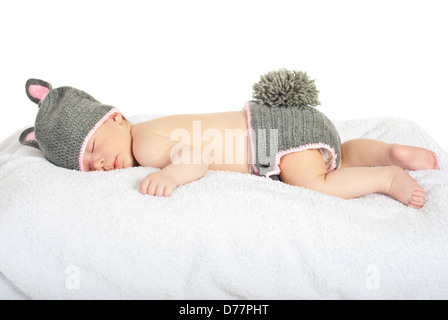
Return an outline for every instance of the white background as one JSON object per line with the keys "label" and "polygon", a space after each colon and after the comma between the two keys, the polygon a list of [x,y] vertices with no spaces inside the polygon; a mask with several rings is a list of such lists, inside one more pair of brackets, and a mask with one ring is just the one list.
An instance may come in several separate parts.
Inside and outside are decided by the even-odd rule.
{"label": "white background", "polygon": [[241,110],[245,101],[251,99],[252,85],[266,72],[283,68],[307,71],[320,91],[321,110],[332,120],[377,117],[402,117],[418,123],[448,151],[446,115],[448,84],[448,13],[446,0],[400,0],[274,1],[214,0],[100,1],[91,0],[63,1],[36,0],[30,1],[1,1],[0,8],[1,45],[0,58],[1,73],[0,82],[2,121],[0,128],[0,142],[18,130],[34,123],[37,107],[25,95],[24,86],[27,79],[33,77],[48,81],[55,87],[69,85],[85,90],[102,102],[116,106],[127,116],[143,113],[199,113]]}

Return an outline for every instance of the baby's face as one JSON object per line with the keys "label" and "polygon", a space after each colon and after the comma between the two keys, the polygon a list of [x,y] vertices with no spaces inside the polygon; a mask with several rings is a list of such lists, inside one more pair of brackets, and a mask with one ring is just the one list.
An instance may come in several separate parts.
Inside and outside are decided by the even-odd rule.
{"label": "baby's face", "polygon": [[83,161],[84,171],[106,171],[131,167],[135,166],[136,164],[132,151],[132,139],[130,129],[120,114],[114,114],[100,126],[89,140],[84,154]]}

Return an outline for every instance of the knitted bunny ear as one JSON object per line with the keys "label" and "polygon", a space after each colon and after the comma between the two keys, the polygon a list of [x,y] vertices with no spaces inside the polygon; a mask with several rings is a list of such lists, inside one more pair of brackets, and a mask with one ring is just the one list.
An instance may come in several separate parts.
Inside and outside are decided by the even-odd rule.
{"label": "knitted bunny ear", "polygon": [[26,84],[26,92],[31,101],[35,102],[37,104],[41,103],[52,89],[52,85],[44,81],[36,79],[29,79]]}
{"label": "knitted bunny ear", "polygon": [[40,149],[37,141],[35,135],[34,131],[34,127],[32,127],[27,129],[20,135],[19,142],[23,145],[25,145],[39,149]]}

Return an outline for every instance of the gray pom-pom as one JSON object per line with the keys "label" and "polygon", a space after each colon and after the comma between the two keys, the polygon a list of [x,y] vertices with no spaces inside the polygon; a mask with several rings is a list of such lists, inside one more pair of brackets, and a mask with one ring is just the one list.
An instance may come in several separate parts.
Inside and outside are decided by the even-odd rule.
{"label": "gray pom-pom", "polygon": [[318,98],[319,91],[316,88],[314,81],[309,78],[306,72],[298,71],[292,71],[285,69],[281,69],[278,71],[272,71],[260,77],[260,81],[253,86],[253,98],[262,102],[271,107],[298,107],[315,106],[320,105]]}

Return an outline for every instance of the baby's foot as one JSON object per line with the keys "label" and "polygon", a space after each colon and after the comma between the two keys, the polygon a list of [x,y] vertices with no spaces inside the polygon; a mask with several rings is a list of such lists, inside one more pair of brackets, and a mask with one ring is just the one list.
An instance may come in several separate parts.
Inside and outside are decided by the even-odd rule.
{"label": "baby's foot", "polygon": [[411,170],[440,169],[438,164],[437,157],[435,153],[429,150],[422,148],[410,146],[398,145],[394,145],[391,149],[390,154],[391,160],[393,164],[398,166],[404,169]]}
{"label": "baby's foot", "polygon": [[416,180],[411,177],[406,171],[401,168],[397,167],[392,167],[395,173],[392,180],[389,190],[388,195],[408,206],[419,209],[424,205],[424,199],[425,193],[423,188],[418,184]]}

